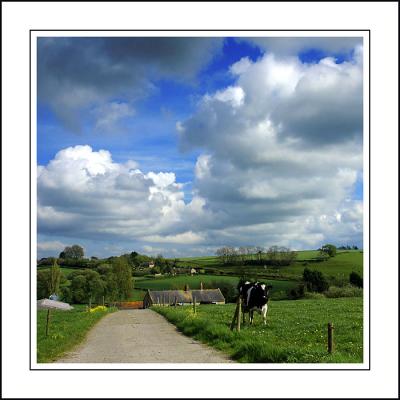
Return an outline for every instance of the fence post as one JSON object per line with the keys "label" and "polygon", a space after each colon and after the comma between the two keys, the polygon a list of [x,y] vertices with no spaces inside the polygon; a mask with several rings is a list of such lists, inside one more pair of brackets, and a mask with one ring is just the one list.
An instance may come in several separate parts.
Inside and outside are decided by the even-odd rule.
{"label": "fence post", "polygon": [[48,336],[49,327],[50,315],[50,309],[48,309],[47,312],[46,328],[46,336]]}
{"label": "fence post", "polygon": [[240,296],[239,295],[238,307],[237,324],[237,331],[240,332],[241,313],[241,306],[242,300]]}
{"label": "fence post", "polygon": [[197,298],[193,297],[193,311],[195,315],[196,313],[196,299]]}
{"label": "fence post", "polygon": [[241,303],[241,298],[240,295],[237,301],[237,305],[236,307],[234,316],[231,324],[230,328],[232,331],[235,325],[235,322],[237,322],[237,328],[239,332],[240,330],[240,321]]}
{"label": "fence post", "polygon": [[329,322],[328,325],[328,353],[332,353],[334,350],[333,332],[334,327],[333,324],[334,323]]}

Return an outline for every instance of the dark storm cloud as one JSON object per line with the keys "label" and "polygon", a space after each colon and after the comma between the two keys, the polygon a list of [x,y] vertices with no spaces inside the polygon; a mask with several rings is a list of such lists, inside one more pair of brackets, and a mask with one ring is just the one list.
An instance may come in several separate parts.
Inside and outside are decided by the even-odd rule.
{"label": "dark storm cloud", "polygon": [[356,46],[363,44],[363,37],[253,37],[251,38],[242,38],[239,40],[244,40],[257,45],[258,46],[267,51],[271,51],[275,54],[289,54],[291,55],[312,49],[317,49],[324,52],[331,53],[348,53],[353,51]]}
{"label": "dark storm cloud", "polygon": [[197,74],[211,59],[213,55],[222,45],[222,38],[140,37],[93,37],[69,37],[49,38],[38,38],[37,67],[38,101],[51,107],[56,114],[70,129],[78,131],[80,127],[77,117],[86,107],[100,105],[105,101],[117,98],[130,102],[147,94],[154,88],[154,83],[157,79],[166,78],[193,83]]}

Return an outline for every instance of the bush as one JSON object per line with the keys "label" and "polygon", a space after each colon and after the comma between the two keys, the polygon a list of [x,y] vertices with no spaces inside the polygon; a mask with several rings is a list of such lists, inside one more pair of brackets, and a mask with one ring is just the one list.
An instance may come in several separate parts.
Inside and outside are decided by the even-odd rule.
{"label": "bush", "polygon": [[351,297],[362,297],[364,291],[360,288],[355,287],[350,285],[344,287],[340,287],[332,286],[324,293],[326,297],[330,298]]}
{"label": "bush", "polygon": [[336,254],[337,250],[336,246],[335,246],[331,244],[324,244],[319,250],[321,254],[325,254],[329,256],[330,257],[334,257]]}
{"label": "bush", "polygon": [[80,304],[85,303],[91,300],[95,300],[103,295],[106,284],[101,278],[100,274],[98,272],[91,270],[86,270],[82,271],[75,271],[70,274],[71,280],[71,286],[70,286],[72,301],[75,304]]}
{"label": "bush", "polygon": [[330,286],[342,287],[348,285],[348,278],[343,274],[338,274],[340,275],[332,276],[328,276],[328,279]]}
{"label": "bush", "polygon": [[363,286],[363,278],[357,273],[353,271],[350,275],[349,278],[349,283],[359,288],[362,288]]}
{"label": "bush", "polygon": [[329,288],[329,284],[326,279],[324,275],[321,271],[313,270],[311,270],[307,268],[305,268],[303,272],[303,280],[305,283],[306,287],[308,291],[313,291],[321,293],[328,290]]}
{"label": "bush", "polygon": [[287,294],[287,298],[291,300],[295,300],[298,299],[303,298],[305,294],[305,285],[302,283],[301,283],[296,286],[296,287],[289,290],[288,290]]}

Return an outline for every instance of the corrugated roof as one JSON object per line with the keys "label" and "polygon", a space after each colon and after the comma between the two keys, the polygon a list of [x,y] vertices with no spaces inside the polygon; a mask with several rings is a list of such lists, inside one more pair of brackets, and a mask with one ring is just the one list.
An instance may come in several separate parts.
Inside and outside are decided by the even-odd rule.
{"label": "corrugated roof", "polygon": [[226,300],[225,299],[221,292],[219,288],[215,289],[210,289],[196,290],[192,290],[192,295],[196,300],[196,302],[223,302]]}
{"label": "corrugated roof", "polygon": [[180,303],[193,303],[193,295],[197,302],[223,302],[225,301],[224,297],[219,289],[205,289],[203,290],[191,290],[187,291],[181,290],[175,290],[153,291],[149,290],[148,293],[150,297],[153,304],[174,304],[175,302]]}

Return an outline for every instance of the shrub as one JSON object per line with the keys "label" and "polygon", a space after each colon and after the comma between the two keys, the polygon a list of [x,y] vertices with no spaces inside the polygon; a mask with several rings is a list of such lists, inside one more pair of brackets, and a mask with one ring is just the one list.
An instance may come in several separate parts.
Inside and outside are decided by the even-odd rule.
{"label": "shrub", "polygon": [[325,254],[329,256],[330,257],[334,257],[336,254],[337,250],[336,246],[335,246],[331,244],[324,244],[319,250],[321,254]]}
{"label": "shrub", "polygon": [[328,276],[328,279],[330,286],[334,286],[341,287],[348,285],[348,278],[343,274],[338,274],[340,275],[332,276]]}
{"label": "shrub", "polygon": [[352,271],[349,277],[349,283],[359,288],[362,288],[363,286],[363,278],[357,273],[353,271],[353,273]]}
{"label": "shrub", "polygon": [[324,293],[326,297],[330,298],[351,297],[362,297],[364,291],[360,288],[348,285],[349,286],[341,287],[332,286]]}
{"label": "shrub", "polygon": [[304,298],[307,299],[319,300],[322,299],[326,298],[326,297],[323,293],[311,292],[305,292]]}
{"label": "shrub", "polygon": [[321,271],[313,270],[311,270],[307,268],[305,268],[303,272],[303,280],[305,283],[307,290],[310,291],[320,292],[321,293],[329,289],[329,284],[326,279],[324,275]]}
{"label": "shrub", "polygon": [[288,289],[287,295],[288,299],[293,300],[303,298],[305,294],[305,285],[302,283],[301,283],[296,286],[296,287],[289,290]]}

